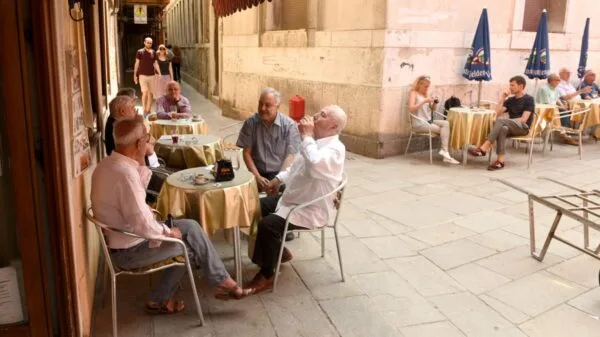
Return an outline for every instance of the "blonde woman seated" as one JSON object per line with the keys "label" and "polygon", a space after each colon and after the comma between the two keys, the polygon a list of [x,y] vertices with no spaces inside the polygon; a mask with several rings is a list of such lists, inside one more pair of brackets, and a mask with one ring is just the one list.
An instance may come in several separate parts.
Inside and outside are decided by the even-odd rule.
{"label": "blonde woman seated", "polygon": [[428,132],[429,130],[434,134],[440,135],[441,141],[441,149],[439,153],[443,158],[443,162],[453,164],[458,164],[460,163],[449,155],[448,148],[450,130],[448,121],[444,120],[433,120],[432,113],[436,108],[439,101],[428,96],[428,90],[431,84],[429,76],[419,76],[413,84],[410,94],[408,107],[410,113],[420,118],[411,118],[413,130],[419,132]]}

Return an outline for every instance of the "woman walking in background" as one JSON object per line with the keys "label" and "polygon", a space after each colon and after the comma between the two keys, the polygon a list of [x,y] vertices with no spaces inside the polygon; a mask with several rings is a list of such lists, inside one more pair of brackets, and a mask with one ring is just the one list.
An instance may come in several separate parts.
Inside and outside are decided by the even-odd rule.
{"label": "woman walking in background", "polygon": [[181,52],[180,48],[176,45],[174,46],[173,47],[173,56],[171,60],[174,73],[174,80],[180,82],[181,84],[181,75],[180,71],[181,59]]}
{"label": "woman walking in background", "polygon": [[160,70],[160,74],[159,78],[157,82],[156,97],[158,98],[162,96],[166,93],[167,84],[173,79],[173,68],[168,56],[167,50],[165,46],[161,44],[158,49],[157,56],[157,62]]}

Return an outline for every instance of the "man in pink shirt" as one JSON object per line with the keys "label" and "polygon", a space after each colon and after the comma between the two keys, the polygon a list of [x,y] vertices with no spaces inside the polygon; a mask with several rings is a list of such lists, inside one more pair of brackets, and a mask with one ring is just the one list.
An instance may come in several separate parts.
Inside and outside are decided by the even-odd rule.
{"label": "man in pink shirt", "polygon": [[[94,214],[97,219],[110,227],[133,233],[142,238],[137,238],[110,231],[106,233],[112,258],[116,265],[124,269],[135,269],[156,263],[183,254],[181,247],[171,243],[152,240],[165,237],[181,239],[186,243],[191,263],[202,270],[210,285],[217,288],[217,298],[225,300],[243,298],[254,293],[254,289],[241,289],[229,275],[213,246],[197,221],[187,219],[175,220],[172,228],[156,221],[150,208],[145,202],[145,189],[151,176],[151,171],[145,166],[144,157],[149,136],[143,123],[143,117],[139,117],[117,121],[114,126],[115,150],[97,165],[92,177],[91,200]],[[161,280],[150,294],[145,307],[146,311],[152,313],[172,313],[182,311],[185,307],[183,302],[172,298],[186,270],[182,267],[174,267],[165,270]]]}

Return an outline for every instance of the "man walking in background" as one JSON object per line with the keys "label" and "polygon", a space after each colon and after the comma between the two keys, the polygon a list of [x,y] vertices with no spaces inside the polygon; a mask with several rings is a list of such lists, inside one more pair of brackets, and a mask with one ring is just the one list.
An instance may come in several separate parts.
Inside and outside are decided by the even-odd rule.
{"label": "man walking in background", "polygon": [[153,40],[149,37],[144,38],[144,48],[139,49],[136,53],[136,61],[134,67],[134,83],[139,84],[142,92],[142,101],[143,111],[145,115],[150,114],[153,101],[153,92],[155,89],[157,80],[157,76],[160,72],[157,61],[157,57],[155,52],[152,48]]}

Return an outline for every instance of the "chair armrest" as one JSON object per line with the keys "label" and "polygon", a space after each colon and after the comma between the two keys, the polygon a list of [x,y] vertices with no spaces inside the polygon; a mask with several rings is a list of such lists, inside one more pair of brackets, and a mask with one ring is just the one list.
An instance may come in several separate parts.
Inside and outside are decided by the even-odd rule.
{"label": "chair armrest", "polygon": [[447,116],[436,111],[432,112],[437,115],[442,117],[443,119],[447,119]]}
{"label": "chair armrest", "polygon": [[153,208],[151,208],[152,211],[155,216],[155,219],[159,221],[162,221],[163,217],[162,219],[162,214],[160,212]]}
{"label": "chair armrest", "polygon": [[[343,190],[347,183],[347,176],[344,174],[342,181],[338,187],[322,196],[305,203],[292,207],[286,218],[286,223],[289,223],[292,214],[296,211],[316,203],[329,197],[335,196],[335,198],[340,200],[343,195]],[[339,209],[339,204],[337,206],[334,198],[334,206]],[[338,191],[340,193],[338,196]]]}
{"label": "chair armrest", "polygon": [[426,120],[411,113],[410,114],[409,113],[410,117],[424,122],[428,124],[429,124],[429,121]]}
{"label": "chair armrest", "polygon": [[559,116],[557,116],[553,117],[553,120],[556,120],[566,118],[570,118],[573,116],[585,114],[591,110],[591,108],[586,108],[582,110],[578,110],[577,112],[572,112],[576,110],[572,110],[559,112]]}

